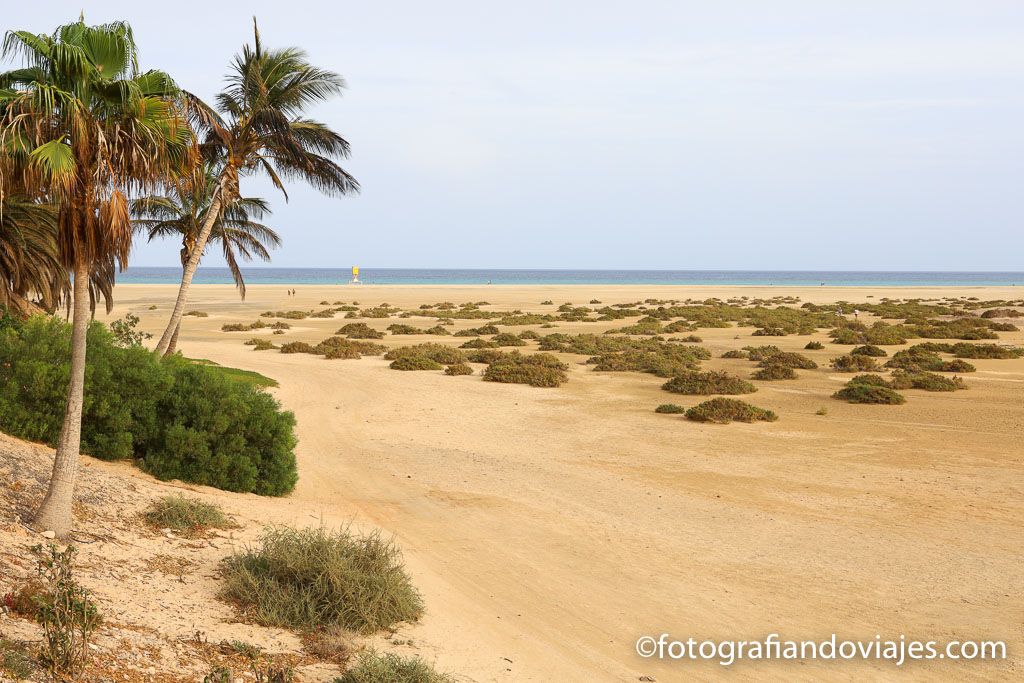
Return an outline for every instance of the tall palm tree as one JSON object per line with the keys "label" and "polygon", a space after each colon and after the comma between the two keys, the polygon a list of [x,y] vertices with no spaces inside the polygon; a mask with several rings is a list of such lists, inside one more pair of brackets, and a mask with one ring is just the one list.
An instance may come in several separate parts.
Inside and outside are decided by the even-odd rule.
{"label": "tall palm tree", "polygon": [[[131,202],[131,213],[136,231],[146,234],[149,241],[159,237],[176,237],[181,239],[182,247],[180,253],[182,268],[186,267],[197,245],[197,239],[210,212],[218,184],[218,171],[213,167],[205,164],[189,181],[173,185],[167,194],[147,196]],[[269,248],[277,248],[282,241],[273,229],[256,221],[270,213],[268,203],[260,198],[245,198],[239,197],[226,204],[215,219],[207,244],[219,243],[226,263],[243,300],[246,292],[244,279],[238,260],[250,261],[256,258],[266,261],[270,260]],[[171,339],[167,352],[174,353],[180,328],[180,321]]]}
{"label": "tall palm tree", "polygon": [[175,167],[187,167],[192,133],[177,111],[177,87],[168,75],[159,71],[139,72],[134,38],[128,24],[121,22],[89,27],[81,20],[59,27],[51,36],[16,30],[6,33],[1,52],[4,57],[21,56],[25,67],[0,73],[0,175],[17,178],[20,187],[37,188],[57,207],[57,249],[61,264],[73,275],[70,379],[65,413],[47,493],[35,516],[34,524],[64,537],[72,526],[71,510],[79,455],[91,278],[117,261],[123,268],[132,245],[127,196],[155,188]]}
{"label": "tall palm tree", "polygon": [[303,109],[341,93],[345,82],[335,73],[312,66],[302,50],[296,48],[264,49],[254,19],[254,46],[245,45],[233,62],[225,90],[216,96],[216,111],[191,96],[187,96],[193,124],[202,140],[200,148],[204,157],[218,166],[220,171],[206,220],[196,238],[196,247],[185,265],[176,303],[167,327],[157,345],[157,352],[166,353],[183,315],[194,273],[220,211],[239,196],[239,177],[263,172],[287,197],[282,180],[301,179],[328,195],[340,196],[357,192],[359,187],[355,179],[335,162],[349,155],[349,144],[325,124],[302,117]]}

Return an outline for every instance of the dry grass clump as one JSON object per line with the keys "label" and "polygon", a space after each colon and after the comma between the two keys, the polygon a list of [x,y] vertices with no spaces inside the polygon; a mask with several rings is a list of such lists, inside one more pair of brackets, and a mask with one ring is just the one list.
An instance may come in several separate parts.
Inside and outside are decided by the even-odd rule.
{"label": "dry grass clump", "polygon": [[831,366],[836,370],[842,372],[864,372],[877,371],[880,369],[874,358],[870,356],[860,355],[845,355],[832,359]]}
{"label": "dry grass clump", "polygon": [[445,370],[445,375],[454,376],[473,375],[474,371],[472,367],[466,363],[456,363],[447,366]]}
{"label": "dry grass clump", "polygon": [[751,423],[757,421],[765,421],[772,422],[777,420],[778,416],[772,411],[760,408],[739,400],[719,397],[699,404],[687,410],[685,414],[686,418],[694,421],[727,424],[732,421]]}
{"label": "dry grass clump", "polygon": [[779,365],[770,363],[765,365],[760,369],[754,372],[751,376],[752,379],[765,381],[786,380],[797,379],[798,375],[793,368],[785,365]]}
{"label": "dry grass clump", "polygon": [[850,351],[850,355],[859,355],[875,357],[884,357],[888,355],[886,351],[877,346],[871,344],[867,344],[856,347]]}
{"label": "dry grass clump", "polygon": [[176,531],[194,534],[200,534],[212,528],[224,529],[235,526],[227,517],[220,506],[202,501],[198,499],[175,494],[162,497],[150,504],[143,516],[148,524],[159,529],[169,528]]}
{"label": "dry grass clump", "polygon": [[225,596],[240,607],[248,617],[262,625],[304,629],[335,626],[365,634],[391,627],[402,621],[414,622],[423,614],[423,602],[405,570],[400,550],[392,541],[382,538],[379,532],[359,536],[345,527],[334,531],[321,528],[297,529],[276,527],[265,532],[256,546],[235,553],[224,562]]}
{"label": "dry grass clump", "polygon": [[689,395],[727,394],[734,395],[752,393],[757,391],[756,387],[748,381],[722,371],[710,371],[706,372],[686,372],[674,377],[662,385],[662,389],[674,393]]}
{"label": "dry grass clump", "polygon": [[354,339],[381,339],[386,335],[381,331],[376,330],[370,327],[365,323],[348,323],[337,330],[335,334]]}
{"label": "dry grass clump", "polygon": [[409,371],[440,370],[445,366],[432,359],[424,356],[402,356],[393,361],[389,366],[392,370]]}
{"label": "dry grass clump", "polygon": [[354,633],[338,626],[329,626],[305,632],[302,636],[303,649],[309,654],[321,661],[342,665],[346,664],[359,648]]}
{"label": "dry grass clump", "polygon": [[661,414],[680,414],[685,413],[686,409],[683,407],[676,404],[661,404],[655,408],[655,412]]}
{"label": "dry grass clump", "polygon": [[811,341],[804,346],[805,350],[821,350],[825,348],[821,342],[815,341]]}
{"label": "dry grass clump", "polygon": [[454,683],[454,679],[449,675],[438,672],[428,663],[417,657],[404,657],[391,653],[379,654],[372,650],[367,650],[359,655],[356,665],[334,680],[333,683]]}
{"label": "dry grass clump", "polygon": [[387,360],[396,360],[406,357],[423,357],[442,365],[446,365],[465,362],[466,358],[462,351],[439,343],[428,342],[421,344],[396,348],[391,350],[383,357]]}
{"label": "dry grass clump", "polygon": [[[192,310],[184,313],[185,316],[201,317],[204,318],[210,316],[207,312],[200,310]],[[150,310],[156,310],[156,305],[150,307]]]}
{"label": "dry grass clump", "polygon": [[492,382],[526,384],[537,387],[558,387],[569,379],[566,373],[567,366],[550,353],[538,353],[530,355],[523,355],[517,352],[512,352],[495,359],[484,371],[483,380]]}

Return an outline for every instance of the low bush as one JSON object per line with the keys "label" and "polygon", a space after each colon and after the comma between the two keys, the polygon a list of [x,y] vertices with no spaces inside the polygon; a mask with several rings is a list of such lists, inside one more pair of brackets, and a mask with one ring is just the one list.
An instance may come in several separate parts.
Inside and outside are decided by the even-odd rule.
{"label": "low bush", "polygon": [[[210,316],[207,312],[199,310],[192,310],[184,313],[185,316],[202,317],[204,318]],[[154,310],[157,308],[151,305],[150,310]]]}
{"label": "low bush", "polygon": [[862,344],[866,341],[863,333],[853,329],[845,327],[834,329],[828,333],[833,340],[833,343],[843,345],[855,345]]}
{"label": "low bush", "polygon": [[1013,318],[1024,317],[1024,313],[1015,309],[1005,308],[998,308],[992,309],[986,311],[981,314],[981,318],[985,319],[1006,318]]}
{"label": "low bush", "polygon": [[378,532],[358,536],[345,527],[339,530],[277,528],[266,531],[256,545],[231,555],[224,563],[224,595],[241,608],[247,617],[262,625],[303,629],[337,626],[364,634],[392,627],[398,622],[416,622],[423,613],[423,602],[405,570],[400,550],[392,541],[382,538]]}
{"label": "low bush", "polygon": [[382,354],[387,350],[384,345],[362,340],[345,338],[338,336],[333,336],[320,342],[313,348],[313,352],[323,355],[328,359],[358,359],[365,355],[373,356]]}
{"label": "low bush", "polygon": [[694,421],[726,424],[732,421],[751,423],[757,421],[775,421],[779,418],[774,412],[754,406],[738,399],[715,398],[688,409],[685,414],[686,418]]}
{"label": "low bush", "polygon": [[246,331],[251,331],[265,328],[267,325],[261,321],[257,321],[249,324],[241,323],[231,323],[222,325],[221,330],[225,332]]}
{"label": "low bush", "polygon": [[472,367],[466,363],[457,363],[446,366],[445,374],[451,376],[471,375],[475,372]]}
{"label": "low bush", "polygon": [[391,363],[389,367],[394,370],[409,371],[434,370],[439,370],[443,368],[442,364],[432,359],[425,356],[403,356],[396,359]]}
{"label": "low bush", "polygon": [[749,352],[743,350],[735,349],[734,350],[730,350],[722,354],[721,358],[728,359],[749,359]]}
{"label": "low bush", "polygon": [[784,365],[780,365],[768,363],[752,374],[751,378],[757,380],[768,381],[797,379],[798,375],[792,367]]}
{"label": "low bush", "polygon": [[468,362],[489,364],[500,358],[505,357],[509,353],[493,348],[486,348],[473,351],[468,354],[466,359]]}
{"label": "low bush", "polygon": [[886,379],[879,375],[873,374],[862,374],[855,376],[848,381],[847,385],[858,384],[863,384],[886,387],[892,388],[890,384]]}
{"label": "low bush", "polygon": [[462,351],[439,343],[428,342],[421,344],[396,348],[389,351],[383,356],[387,360],[397,360],[404,357],[422,357],[430,359],[439,364],[446,365],[465,362],[466,358]]}
{"label": "low bush", "polygon": [[406,324],[396,324],[388,325],[387,330],[389,331],[394,335],[412,335],[427,334],[426,330]]}
{"label": "low bush", "polygon": [[889,385],[894,389],[919,389],[934,392],[948,392],[967,388],[960,377],[949,378],[930,372],[921,372],[901,370],[897,370],[892,373]]}
{"label": "low bush", "polygon": [[676,404],[662,404],[656,407],[655,412],[661,414],[680,414],[685,413],[686,409],[683,407]]}
{"label": "low bush", "polygon": [[1001,346],[994,344],[975,344],[963,342],[958,342],[954,344],[948,344],[929,342],[916,345],[914,348],[936,352],[951,353],[957,358],[978,359],[1012,359],[1024,356],[1024,349],[1013,347]]}
{"label": "low bush", "polygon": [[349,323],[337,330],[335,334],[353,339],[381,339],[386,335],[381,331],[376,330],[370,327],[365,323]]}
{"label": "low bush", "polygon": [[498,334],[500,332],[499,328],[494,325],[489,324],[475,328],[470,328],[455,332],[454,336],[460,337],[481,336]]}
{"label": "low bush", "polygon": [[452,334],[444,326],[439,324],[425,330],[424,333],[432,335],[447,336]]}
{"label": "low bush", "polygon": [[833,398],[857,404],[877,404],[896,405],[905,403],[905,398],[894,390],[886,386],[881,386],[871,383],[861,382],[851,383],[833,394]]}
{"label": "low bush", "polygon": [[875,371],[879,370],[879,366],[873,357],[862,355],[846,355],[835,358],[831,360],[831,367],[836,370],[842,372],[858,372]]}
{"label": "low bush", "polygon": [[467,349],[477,349],[498,348],[499,346],[496,342],[481,338],[474,338],[462,343],[458,348]]}
{"label": "low bush", "polygon": [[755,386],[747,381],[724,372],[716,371],[706,372],[687,372],[674,377],[662,385],[662,389],[674,393],[689,395],[731,394],[730,395],[753,393],[757,390]]}
{"label": "low bush", "polygon": [[783,328],[776,327],[757,328],[752,334],[752,336],[786,336],[786,332]]}
{"label": "low bush", "polygon": [[283,344],[280,348],[280,352],[284,354],[306,353],[311,354],[315,354],[317,353],[313,345],[303,341],[294,341]]}
{"label": "low bush", "polygon": [[[160,479],[177,479],[226,489],[278,496],[291,491],[297,478],[294,454],[294,415],[281,410],[276,400],[262,389],[260,384],[274,382],[257,374],[186,359],[178,355],[163,359],[142,347],[116,347],[110,333],[97,321],[89,329],[81,440],[83,452],[105,459],[132,459],[144,469]],[[70,325],[54,318],[38,316],[0,330],[0,423],[7,434],[55,445],[63,420],[69,371]]]}
{"label": "low bush", "polygon": [[483,380],[492,382],[526,384],[537,387],[558,387],[569,379],[566,373],[567,366],[551,354],[541,353],[525,355],[515,352],[505,354],[493,361],[484,371]]}
{"label": "low bush", "polygon": [[499,333],[493,337],[491,341],[498,347],[516,347],[525,346],[528,344],[517,335],[509,333]]}
{"label": "low bush", "polygon": [[875,345],[868,344],[856,347],[850,351],[850,355],[858,355],[876,357],[884,357],[888,355],[886,351]]}
{"label": "low bush", "polygon": [[247,345],[253,346],[255,351],[260,351],[278,349],[279,347],[271,341],[269,340],[257,338],[253,338],[244,343]]}
{"label": "low bush", "polygon": [[520,339],[527,340],[539,340],[540,336],[538,333],[531,330],[525,330],[520,332],[518,336]]}
{"label": "low bush", "polygon": [[948,372],[973,372],[977,369],[972,365],[961,359],[945,360],[935,352],[922,348],[922,346],[914,346],[898,352],[885,364],[887,368],[900,369],[912,371]]}
{"label": "low bush", "polygon": [[360,654],[354,667],[345,672],[341,677],[335,679],[332,683],[454,683],[454,679],[449,675],[438,672],[429,664],[418,657],[405,657],[391,653],[379,654],[371,649]]}
{"label": "low bush", "polygon": [[817,369],[817,363],[801,354],[793,352],[780,352],[769,355],[760,361],[760,367],[777,366],[798,369]]}
{"label": "low bush", "polygon": [[821,350],[825,348],[821,342],[815,341],[811,341],[804,346],[805,350]]}
{"label": "low bush", "polygon": [[781,349],[774,345],[768,345],[764,346],[749,346],[743,347],[743,350],[747,352],[747,356],[750,360],[760,362],[780,353],[781,353]]}
{"label": "low bush", "polygon": [[152,503],[144,513],[144,517],[147,523],[157,529],[167,528],[189,534],[200,534],[212,528],[228,528],[234,526],[218,505],[206,503],[198,499],[173,494],[161,497]]}
{"label": "low bush", "polygon": [[77,680],[90,659],[90,640],[102,620],[89,592],[78,583],[73,574],[73,559],[77,549],[71,544],[63,550],[51,544],[45,548],[39,544],[32,548],[37,564],[37,574],[41,587],[41,592],[36,599],[36,619],[43,628],[43,640],[38,656],[38,661],[53,680]]}

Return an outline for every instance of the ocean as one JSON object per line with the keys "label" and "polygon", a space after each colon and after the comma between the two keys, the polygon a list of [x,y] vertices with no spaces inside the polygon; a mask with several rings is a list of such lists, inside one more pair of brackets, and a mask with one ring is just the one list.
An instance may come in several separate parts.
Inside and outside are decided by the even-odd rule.
{"label": "ocean", "polygon": [[[684,285],[831,286],[1011,286],[1024,283],[1024,272],[858,271],[809,271],[651,270],[583,270],[527,269],[517,270],[360,268],[360,281],[366,284],[383,285],[477,285],[490,283],[496,285]],[[342,284],[350,281],[351,273],[349,268],[264,268],[254,267],[242,270],[247,284],[299,285],[304,284]],[[120,283],[175,284],[180,281],[180,267],[132,267],[117,276]],[[199,267],[194,280],[194,284],[229,284],[233,282],[227,268]]]}

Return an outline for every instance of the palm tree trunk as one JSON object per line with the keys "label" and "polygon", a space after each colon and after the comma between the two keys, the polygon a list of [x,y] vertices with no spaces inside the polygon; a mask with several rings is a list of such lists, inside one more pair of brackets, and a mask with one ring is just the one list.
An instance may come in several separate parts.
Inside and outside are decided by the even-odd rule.
{"label": "palm tree trunk", "polygon": [[176,351],[177,343],[181,327],[180,321],[177,327],[176,327],[166,352],[167,355],[171,355]]}
{"label": "palm tree trunk", "polygon": [[182,279],[175,306],[168,324],[156,347],[157,354],[167,355],[176,331],[182,320],[190,286],[195,272],[215,223],[218,220],[222,203],[222,188],[218,188],[209,208],[203,225],[197,238],[195,246],[183,270]]}
{"label": "palm tree trunk", "polygon": [[66,536],[72,529],[72,504],[79,457],[84,393],[88,325],[90,320],[89,271],[86,263],[77,263],[74,269],[72,333],[70,375],[65,415],[55,455],[48,491],[34,518],[34,525],[38,530],[53,530],[58,537]]}

